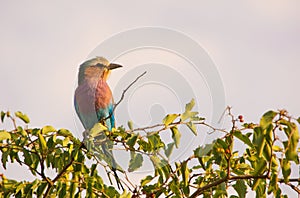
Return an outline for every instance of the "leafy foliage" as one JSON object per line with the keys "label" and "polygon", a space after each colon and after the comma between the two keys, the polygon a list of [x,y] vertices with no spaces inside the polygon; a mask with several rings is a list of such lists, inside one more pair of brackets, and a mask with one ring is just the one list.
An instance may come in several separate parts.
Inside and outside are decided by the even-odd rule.
{"label": "leafy foliage", "polygon": [[[76,138],[66,129],[56,129],[51,126],[45,126],[41,128],[32,128],[17,126],[17,118],[27,124],[31,121],[25,114],[18,112],[13,117],[9,112],[1,112],[1,122],[11,118],[15,128],[9,131],[2,129],[0,133],[0,146],[2,167],[6,168],[11,163],[17,163],[26,167],[37,178],[32,181],[17,181],[7,178],[2,173],[0,183],[0,197],[94,197],[177,197],[196,197],[201,195],[205,198],[212,197],[228,197],[228,188],[235,190],[236,194],[229,197],[246,197],[249,188],[256,193],[256,197],[266,197],[267,194],[271,194],[275,197],[288,197],[282,193],[279,183],[286,184],[299,194],[300,190],[294,185],[300,182],[299,177],[291,178],[293,166],[299,166],[299,131],[296,123],[299,119],[292,118],[285,110],[277,111],[269,111],[264,114],[258,124],[250,123],[242,123],[244,119],[237,119],[231,112],[231,108],[226,108],[232,127],[228,130],[215,128],[207,124],[204,119],[198,116],[198,112],[192,111],[196,101],[192,101],[186,105],[185,110],[182,114],[169,114],[163,119],[161,124],[134,129],[132,122],[128,122],[128,129],[121,127],[108,132],[106,127],[97,123],[83,141]],[[108,178],[116,176],[110,172],[110,162],[99,146],[100,142],[107,139],[130,154],[127,171],[132,172],[138,170],[148,158],[152,163],[154,170],[153,174],[145,176],[138,187],[132,184],[121,167],[116,168],[122,176],[121,181],[127,188],[123,191],[118,190],[111,184],[104,183],[102,178],[98,173],[98,168],[103,167],[107,172]],[[206,145],[199,145],[187,160],[170,163],[169,159],[175,147],[180,147],[180,140],[182,136],[181,126],[186,126],[194,135],[201,134],[196,125],[205,126],[217,133],[223,134],[223,136]],[[168,144],[161,139],[161,131],[169,131],[172,141]],[[242,142],[244,146],[243,150],[235,150],[234,144],[238,141]],[[47,175],[49,169],[55,172],[54,176]]]}

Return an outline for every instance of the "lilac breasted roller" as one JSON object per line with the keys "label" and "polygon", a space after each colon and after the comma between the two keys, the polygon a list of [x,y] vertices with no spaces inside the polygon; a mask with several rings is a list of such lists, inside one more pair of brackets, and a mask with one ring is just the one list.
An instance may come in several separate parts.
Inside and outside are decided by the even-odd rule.
{"label": "lilac breasted roller", "polygon": [[[91,130],[96,123],[100,123],[107,127],[110,132],[115,126],[115,120],[113,112],[114,107],[114,103],[111,91],[106,81],[111,71],[112,70],[123,66],[119,65],[120,64],[109,63],[109,61],[102,57],[98,57],[88,60],[81,64],[79,68],[78,79],[78,87],[76,88],[74,100],[75,109],[78,116],[87,133]],[[115,175],[118,186],[123,188],[118,177],[116,173],[117,168],[117,164],[113,156],[112,150],[113,144],[110,140],[101,142],[101,147],[102,151],[105,156],[105,160],[108,164]]]}

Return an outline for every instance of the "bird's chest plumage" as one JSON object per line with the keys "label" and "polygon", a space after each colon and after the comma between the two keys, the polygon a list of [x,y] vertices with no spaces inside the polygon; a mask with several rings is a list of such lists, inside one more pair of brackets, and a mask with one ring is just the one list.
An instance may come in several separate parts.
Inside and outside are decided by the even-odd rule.
{"label": "bird's chest plumage", "polygon": [[100,109],[103,109],[112,104],[112,94],[110,89],[105,81],[101,80],[95,82],[86,81],[79,85],[75,92],[76,98],[77,103],[81,112],[84,113],[90,113],[96,111]]}
{"label": "bird's chest plumage", "polygon": [[95,106],[97,110],[99,109],[103,109],[108,107],[108,106],[112,104],[113,100],[112,98],[112,94],[110,89],[108,85],[105,81],[101,80],[100,80],[97,85],[95,95]]}

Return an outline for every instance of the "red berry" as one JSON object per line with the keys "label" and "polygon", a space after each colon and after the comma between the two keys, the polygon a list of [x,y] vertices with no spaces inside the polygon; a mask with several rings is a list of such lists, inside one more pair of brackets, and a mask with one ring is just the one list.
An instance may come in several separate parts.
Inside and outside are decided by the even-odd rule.
{"label": "red berry", "polygon": [[239,120],[242,120],[243,118],[242,114],[241,116],[240,114],[238,117]]}

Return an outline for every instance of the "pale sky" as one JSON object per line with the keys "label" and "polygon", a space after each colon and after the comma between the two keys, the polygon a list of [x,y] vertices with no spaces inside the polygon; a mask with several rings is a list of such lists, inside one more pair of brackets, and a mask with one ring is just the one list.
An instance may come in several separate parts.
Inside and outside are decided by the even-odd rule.
{"label": "pale sky", "polygon": [[[183,33],[196,42],[206,51],[218,71],[224,87],[226,98],[226,105],[233,106],[233,112],[237,114],[243,114],[246,121],[258,121],[260,116],[267,110],[285,108],[296,117],[300,116],[299,73],[300,53],[300,2],[290,0],[214,1],[186,1],[178,4],[173,1],[87,1],[56,1],[43,2],[31,1],[0,1],[0,82],[1,86],[0,97],[0,110],[21,111],[27,114],[31,118],[31,127],[40,127],[44,125],[52,125],[58,128],[66,128],[79,134],[78,129],[74,122],[73,95],[76,85],[78,66],[84,60],[103,42],[113,35],[135,28],[148,27],[158,27],[171,29]],[[124,69],[112,74],[110,81],[113,90],[118,85],[118,80],[130,70],[130,64],[141,65],[151,63],[156,63],[168,66],[177,65],[176,71],[180,72],[187,81],[194,82],[186,76],[193,73],[179,68],[186,68],[182,62],[172,54],[144,49],[142,52],[129,52],[115,61],[124,65]],[[169,103],[148,90],[146,104],[137,108],[132,104],[127,104],[130,108],[130,119],[135,119],[142,124],[150,124],[133,115],[139,113],[137,109],[146,112],[155,111],[167,113],[168,109],[155,109],[155,105]],[[201,101],[198,101],[199,109],[203,109],[205,115],[210,116],[211,104],[202,104],[209,100],[209,90],[204,86],[205,82],[201,81],[197,86],[203,89]],[[135,92],[136,97],[131,96],[133,103],[145,94],[141,88]],[[159,86],[150,88],[157,91],[163,87]],[[178,105],[175,100],[174,105],[183,108],[185,103]],[[166,94],[166,98],[173,97],[171,93]],[[145,116],[146,120],[150,118],[150,114]],[[126,119],[120,115],[118,120]],[[151,76],[146,77],[151,81]]]}

